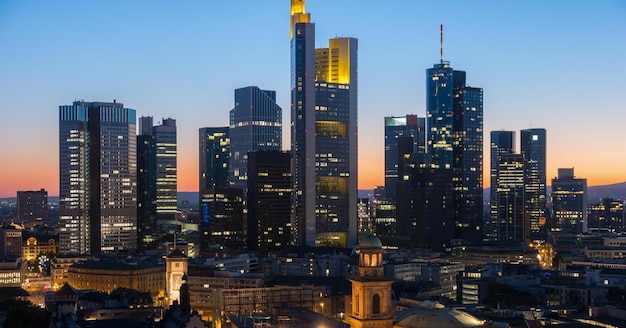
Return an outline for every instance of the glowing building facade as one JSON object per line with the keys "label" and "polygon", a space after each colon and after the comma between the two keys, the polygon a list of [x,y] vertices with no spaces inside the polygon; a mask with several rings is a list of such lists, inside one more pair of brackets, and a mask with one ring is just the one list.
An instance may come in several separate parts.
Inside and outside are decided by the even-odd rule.
{"label": "glowing building facade", "polygon": [[136,249],[137,243],[136,227],[137,221],[137,208],[136,181],[137,175],[136,140],[136,113],[134,109],[124,108],[122,103],[110,103],[77,101],[70,105],[59,106],[60,188],[59,202],[60,254],[94,254],[121,251],[132,251]]}
{"label": "glowing building facade", "polygon": [[588,232],[587,193],[587,180],[574,177],[574,168],[558,168],[558,178],[552,179],[552,206],[554,225],[558,230],[566,231],[576,233]]}

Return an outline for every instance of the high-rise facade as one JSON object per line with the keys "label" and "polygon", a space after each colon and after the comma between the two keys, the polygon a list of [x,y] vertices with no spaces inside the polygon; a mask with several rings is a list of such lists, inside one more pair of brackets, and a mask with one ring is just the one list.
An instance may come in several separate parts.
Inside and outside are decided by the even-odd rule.
{"label": "high-rise facade", "polygon": [[138,246],[141,250],[145,244],[153,240],[153,234],[156,230],[157,224],[157,186],[156,182],[157,176],[156,145],[156,141],[153,135],[153,117],[141,117],[138,119],[139,127],[139,132],[137,136],[137,224]]}
{"label": "high-rise facade", "polygon": [[200,191],[200,250],[205,255],[212,255],[211,246],[215,245],[232,249],[240,250],[245,246],[243,218],[243,195],[241,189],[205,189]]}
{"label": "high-rise facade", "polygon": [[48,218],[48,194],[46,190],[42,189],[38,191],[17,191],[17,218],[21,220],[38,219],[44,219]]}
{"label": "high-rise facade", "polygon": [[177,136],[176,119],[168,118],[162,120],[161,124],[153,127],[154,135],[156,143],[156,164],[157,174],[156,178],[157,190],[157,202],[156,206],[157,216],[160,219],[174,219],[177,211]]}
{"label": "high-rise facade", "polygon": [[482,154],[483,138],[483,89],[466,86],[466,72],[453,70],[447,61],[442,61],[427,70],[426,95],[427,148],[430,155],[432,166],[441,168],[453,170],[455,219],[455,231],[454,238],[465,244],[481,242],[483,237],[483,209],[482,204],[483,198],[482,187],[483,158]]}
{"label": "high-rise facade", "polygon": [[495,186],[490,187],[495,189],[495,200],[492,206],[495,210],[495,222],[493,225],[495,229],[495,239],[499,242],[519,242],[528,239],[529,231],[529,222],[526,216],[524,194],[524,176],[525,172],[524,167],[525,162],[522,154],[502,153],[498,158],[498,166]]}
{"label": "high-rise facade", "polygon": [[493,238],[496,234],[497,210],[497,180],[499,165],[499,159],[501,154],[512,154],[516,152],[515,141],[515,131],[491,131],[490,136],[490,213],[490,217],[488,227],[486,230],[486,234]]}
{"label": "high-rise facade", "polygon": [[272,151],[256,151],[248,153],[248,196],[247,231],[248,249],[264,252],[280,250],[291,243],[291,195],[293,191],[290,168],[291,156],[290,152]]}
{"label": "high-rise facade", "polygon": [[559,168],[557,177],[552,180],[552,197],[553,227],[557,230],[578,233],[588,232],[587,193],[587,179],[574,177],[574,168]]}
{"label": "high-rise facade", "polygon": [[483,89],[465,86],[465,72],[454,72],[455,88],[454,93],[453,154],[454,158],[453,171],[455,210],[455,238],[460,239],[465,243],[481,243],[484,236],[483,211]]}
{"label": "high-rise facade", "polygon": [[315,154],[315,31],[315,24],[310,22],[310,14],[305,13],[305,5],[304,0],[292,0],[291,5],[290,45],[291,49],[291,139],[293,187],[292,224],[292,244],[313,246],[316,238],[316,225]]}
{"label": "high-rise facade", "polygon": [[276,91],[262,90],[255,86],[235,89],[235,106],[230,112],[230,125],[229,129],[230,143],[229,170],[231,188],[232,187],[246,190],[247,176],[247,160],[248,152],[262,150],[280,151],[282,146],[282,110],[276,103]]}
{"label": "high-rise facade", "polygon": [[164,119],[160,125],[154,126],[152,117],[139,117],[139,133],[137,137],[137,157],[138,213],[138,236],[145,242],[150,242],[156,232],[156,219],[170,220],[174,219],[177,211],[177,150],[176,121],[170,118]]}
{"label": "high-rise facade", "polygon": [[304,12],[304,0],[292,0],[291,13],[291,36],[292,144],[292,168],[294,191],[292,224],[294,245],[354,247],[357,240],[357,77],[357,40],[353,38],[336,38],[329,40],[328,48],[315,49],[315,25],[310,22],[310,16]]}
{"label": "high-rise facade", "polygon": [[392,200],[396,198],[396,185],[398,177],[398,137],[408,136],[412,137],[414,145],[413,153],[426,153],[425,138],[425,118],[418,118],[418,116],[413,114],[408,114],[404,116],[395,116],[385,117],[385,182],[386,198]]}
{"label": "high-rise facade", "polygon": [[208,189],[225,188],[229,188],[228,176],[229,178],[229,158],[230,146],[229,127],[206,127],[199,129],[199,190]]}
{"label": "high-rise facade", "polygon": [[95,254],[122,251],[134,251],[137,246],[137,200],[136,113],[134,109],[124,108],[123,104],[115,102],[111,103],[75,101],[72,105],[59,106],[60,188],[59,198],[60,254]]}
{"label": "high-rise facade", "polygon": [[534,128],[532,129],[521,130],[521,145],[520,149],[525,161],[524,167],[526,211],[530,221],[530,230],[531,234],[535,234],[544,230],[546,219],[546,130],[541,128]]}

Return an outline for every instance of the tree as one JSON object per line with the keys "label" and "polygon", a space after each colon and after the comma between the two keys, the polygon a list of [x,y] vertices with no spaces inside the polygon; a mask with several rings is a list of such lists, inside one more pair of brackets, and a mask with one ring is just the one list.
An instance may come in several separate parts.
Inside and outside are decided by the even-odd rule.
{"label": "tree", "polygon": [[11,299],[0,302],[0,311],[6,311],[7,314],[4,323],[4,327],[25,328],[48,328],[50,323],[51,313],[43,309],[32,304],[31,302],[27,301]]}

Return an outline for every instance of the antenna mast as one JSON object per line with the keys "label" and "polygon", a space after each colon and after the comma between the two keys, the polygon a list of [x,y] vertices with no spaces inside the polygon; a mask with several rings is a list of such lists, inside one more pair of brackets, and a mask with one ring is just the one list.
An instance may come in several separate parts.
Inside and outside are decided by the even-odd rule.
{"label": "antenna mast", "polygon": [[441,22],[440,27],[440,63],[443,64],[443,25]]}

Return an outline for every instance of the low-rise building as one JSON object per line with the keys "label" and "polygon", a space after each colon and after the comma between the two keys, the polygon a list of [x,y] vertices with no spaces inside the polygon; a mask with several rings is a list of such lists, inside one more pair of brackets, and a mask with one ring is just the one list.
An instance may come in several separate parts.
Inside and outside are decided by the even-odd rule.
{"label": "low-rise building", "polygon": [[27,269],[27,265],[19,258],[4,258],[0,260],[0,287],[23,287],[26,277]]}
{"label": "low-rise building", "polygon": [[140,292],[150,292],[157,304],[156,296],[164,295],[165,285],[165,266],[163,263],[149,264],[132,264],[103,261],[83,261],[71,265],[68,269],[68,282],[74,287],[78,289],[88,289],[101,291],[109,293],[118,288],[122,287],[136,290]]}
{"label": "low-rise building", "polygon": [[35,261],[40,254],[52,254],[57,255],[59,246],[58,240],[58,236],[45,235],[41,236],[32,235],[30,236],[23,236],[27,238],[24,242],[22,248],[21,256],[24,261]]}

